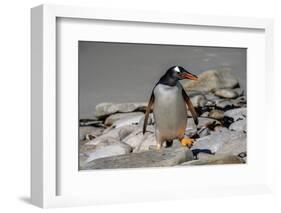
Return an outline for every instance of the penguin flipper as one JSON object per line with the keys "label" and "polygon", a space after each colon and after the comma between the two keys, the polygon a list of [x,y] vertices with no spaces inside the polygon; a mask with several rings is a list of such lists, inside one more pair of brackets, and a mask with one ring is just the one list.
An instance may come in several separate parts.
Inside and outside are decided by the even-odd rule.
{"label": "penguin flipper", "polygon": [[152,107],[154,103],[155,98],[153,92],[152,92],[148,105],[146,109],[146,110],[143,126],[143,134],[145,134],[148,120],[149,114]]}
{"label": "penguin flipper", "polygon": [[184,89],[182,89],[182,94],[185,101],[191,113],[195,124],[198,125],[198,117],[195,109],[190,99],[186,93]]}

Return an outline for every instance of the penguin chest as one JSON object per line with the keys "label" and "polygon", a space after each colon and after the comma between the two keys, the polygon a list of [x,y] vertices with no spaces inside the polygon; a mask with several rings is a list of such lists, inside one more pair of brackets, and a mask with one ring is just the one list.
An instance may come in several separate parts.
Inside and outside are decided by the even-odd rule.
{"label": "penguin chest", "polygon": [[155,87],[154,92],[155,99],[153,111],[155,120],[156,130],[156,134],[158,134],[165,140],[178,138],[183,136],[185,131],[187,118],[187,110],[185,102],[182,95],[182,88],[178,86],[169,86],[160,84]]}

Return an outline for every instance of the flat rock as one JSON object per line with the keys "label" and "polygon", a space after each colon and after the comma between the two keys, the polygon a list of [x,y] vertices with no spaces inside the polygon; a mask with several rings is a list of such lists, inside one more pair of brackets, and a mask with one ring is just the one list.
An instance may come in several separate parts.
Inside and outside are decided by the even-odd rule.
{"label": "flat rock", "polygon": [[95,108],[95,116],[98,118],[100,118],[108,116],[115,113],[120,112],[124,113],[138,111],[145,111],[146,107],[147,107],[147,103],[141,102],[139,103],[102,103],[98,104]]}
{"label": "flat rock", "polygon": [[237,98],[239,94],[234,90],[230,89],[218,89],[215,91],[215,95],[219,96],[220,97],[229,99],[233,99]]}
{"label": "flat rock", "polygon": [[180,165],[183,166],[187,166],[204,165],[211,165],[228,164],[239,164],[246,163],[240,157],[233,155],[219,155],[215,154],[217,155],[210,155],[207,157],[203,159],[195,160],[186,162]]}
{"label": "flat rock", "polygon": [[128,145],[119,141],[118,141],[113,138],[107,138],[107,140],[105,140],[100,143],[93,149],[85,151],[83,152],[87,155],[88,159],[84,162],[87,163],[95,159],[111,156],[114,156],[126,154],[130,153],[132,150],[132,148]]}
{"label": "flat rock", "polygon": [[247,132],[247,120],[245,119],[241,120],[239,120],[233,123],[229,126],[229,129],[233,131],[242,131]]}
{"label": "flat rock", "polygon": [[132,125],[126,125],[128,126],[124,126],[117,128],[109,128],[105,130],[104,130],[103,134],[98,137],[93,139],[86,143],[89,145],[91,144],[93,145],[97,145],[101,142],[108,139],[109,138],[113,138],[120,141],[132,132],[137,128],[138,128],[138,126]]}
{"label": "flat rock", "polygon": [[154,127],[150,125],[148,127],[147,125],[147,130],[145,134],[143,135],[142,131],[142,127],[137,128],[137,129],[130,134],[125,138],[121,141],[129,145],[133,148],[133,152],[138,152],[148,150],[150,145],[156,145],[156,142],[154,134]]}
{"label": "flat rock", "polygon": [[245,107],[243,108],[239,108],[228,110],[224,113],[224,116],[230,117],[234,119],[234,121],[241,120],[241,119],[245,119],[247,116],[247,108]]}
{"label": "flat rock", "polygon": [[231,69],[224,68],[223,69],[209,70],[202,73],[198,76],[198,80],[196,81],[187,81],[183,82],[183,87],[187,90],[210,91],[211,91],[215,89],[228,88],[234,88],[238,86],[239,84],[238,80],[234,77],[230,70]]}
{"label": "flat rock", "polygon": [[242,153],[246,153],[247,151],[247,139],[246,135],[242,135],[242,136],[232,140],[228,143],[224,143],[222,147],[220,148],[216,154],[235,155],[237,156],[241,154]]}
{"label": "flat rock", "polygon": [[232,100],[233,105],[236,107],[246,107],[247,103],[247,101],[246,96],[242,96],[240,97],[236,98],[238,99]]}
{"label": "flat rock", "polygon": [[209,135],[198,139],[196,141],[192,147],[192,151],[193,150],[197,152],[200,152],[200,150],[205,151],[209,150],[211,153],[215,153],[221,149],[225,143],[229,143],[234,140],[239,139],[239,138],[244,136],[246,134],[243,132],[239,132],[231,131],[226,128],[223,128],[215,132],[213,132]]}
{"label": "flat rock", "polygon": [[228,109],[233,108],[234,104],[233,106],[233,102],[230,102],[232,101],[225,99],[227,100],[222,99],[222,100],[215,101],[217,102],[215,103],[217,108],[222,109]]}
{"label": "flat rock", "polygon": [[132,168],[155,167],[161,167],[174,166],[182,163],[188,161],[193,160],[193,156],[192,151],[185,147],[176,148],[170,147],[172,148],[164,148],[158,151],[151,150],[143,152],[136,153],[132,153],[124,155],[103,158],[94,160],[86,164],[83,169],[91,170],[92,169],[107,169],[128,168]]}
{"label": "flat rock", "polygon": [[[120,120],[126,119],[128,120],[132,118],[141,117],[145,114],[141,112],[131,112],[129,113],[119,113],[113,114],[107,117],[104,123],[106,126],[110,126]],[[139,120],[138,121],[139,123]]]}

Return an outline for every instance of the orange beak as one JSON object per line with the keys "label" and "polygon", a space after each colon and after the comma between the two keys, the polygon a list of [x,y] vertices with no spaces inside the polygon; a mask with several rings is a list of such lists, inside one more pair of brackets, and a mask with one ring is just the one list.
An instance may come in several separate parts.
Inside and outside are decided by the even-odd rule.
{"label": "orange beak", "polygon": [[197,76],[187,72],[183,72],[185,73],[181,73],[180,72],[179,77],[183,79],[198,80],[198,77]]}

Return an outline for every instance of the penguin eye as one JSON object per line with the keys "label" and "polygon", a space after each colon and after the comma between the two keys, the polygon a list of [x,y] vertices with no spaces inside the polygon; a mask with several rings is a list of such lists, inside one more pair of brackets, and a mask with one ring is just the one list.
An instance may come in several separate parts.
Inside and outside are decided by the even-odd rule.
{"label": "penguin eye", "polygon": [[174,69],[174,71],[178,72],[179,74],[180,72],[180,70],[178,66],[177,65]]}

